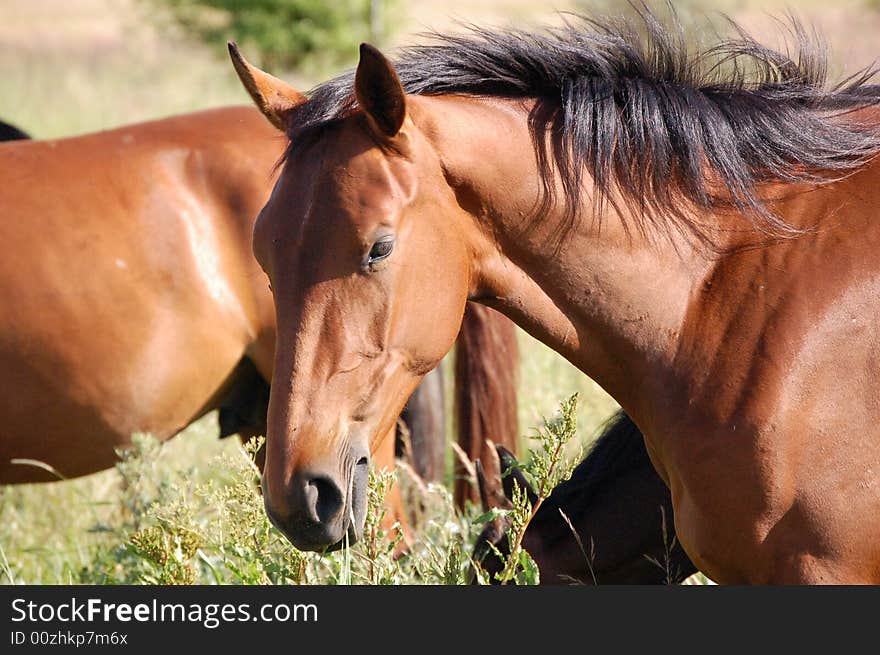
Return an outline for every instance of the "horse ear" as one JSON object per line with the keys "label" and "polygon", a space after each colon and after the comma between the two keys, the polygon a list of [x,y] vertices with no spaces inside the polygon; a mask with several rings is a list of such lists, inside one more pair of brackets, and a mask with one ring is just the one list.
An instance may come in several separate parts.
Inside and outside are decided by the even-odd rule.
{"label": "horse ear", "polygon": [[480,459],[474,461],[479,493],[483,512],[487,512],[494,508],[507,509],[512,508],[512,504],[505,495],[500,476],[500,466],[494,448],[489,456],[491,460],[488,464],[488,470],[484,467]]}
{"label": "horse ear", "polygon": [[484,464],[479,458],[475,462],[476,475],[481,502],[484,512],[488,512],[493,508],[509,509],[513,506],[506,496],[502,483],[502,476],[503,470],[495,444],[491,440],[487,439],[485,444],[489,447],[483,450],[487,460]]}
{"label": "horse ear", "polygon": [[228,41],[228,49],[233,65],[242,83],[261,112],[277,129],[286,132],[289,125],[290,116],[293,109],[307,100],[306,96],[279,79],[253,66],[243,57],[234,41]]}
{"label": "horse ear", "polygon": [[513,488],[515,484],[525,491],[529,501],[532,506],[537,502],[537,495],[521,470],[515,455],[503,446],[496,444],[496,450],[499,456],[500,468],[502,476],[502,483],[505,495],[512,500],[514,493]]}
{"label": "horse ear", "polygon": [[366,115],[372,128],[380,137],[391,138],[397,135],[401,129],[406,115],[405,94],[395,69],[385,56],[375,47],[363,42],[360,47],[360,58],[355,77],[355,94],[359,104]]}

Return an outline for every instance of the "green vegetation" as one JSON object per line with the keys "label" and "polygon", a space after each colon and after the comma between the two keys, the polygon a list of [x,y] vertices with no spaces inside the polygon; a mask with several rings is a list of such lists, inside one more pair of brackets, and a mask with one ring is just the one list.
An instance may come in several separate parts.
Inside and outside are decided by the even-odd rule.
{"label": "green vegetation", "polygon": [[7,0],[0,13],[0,116],[31,133],[36,138],[54,138],[101,130],[125,124],[212,107],[250,102],[228,61],[214,55],[207,46],[176,29],[157,29],[160,22],[146,6],[133,0],[81,0],[75,3],[35,3],[24,0]]}
{"label": "green vegetation", "polygon": [[227,40],[236,40],[245,49],[254,52],[254,59],[261,67],[271,72],[301,68],[320,70],[352,61],[360,42],[367,41],[379,44],[387,30],[384,19],[387,0],[338,0],[332,3],[321,0],[251,0],[245,3],[238,0],[157,0],[170,7],[173,17],[188,31],[216,47],[224,46]]}
{"label": "green vegetation", "polygon": [[[521,469],[535,497],[531,502],[525,489],[515,483],[511,509],[495,509],[477,518],[476,523],[483,523],[505,514],[511,524],[507,534],[509,549],[505,565],[497,576],[497,581],[504,585],[513,582],[520,584],[538,584],[540,580],[539,571],[534,561],[522,547],[522,541],[528,527],[554,488],[568,479],[581,456],[566,461],[565,454],[566,446],[576,438],[577,428],[577,393],[561,403],[558,415],[550,420],[545,420],[542,428],[538,429],[534,438],[538,447],[529,449],[530,459]],[[487,582],[485,575],[478,575],[480,581]],[[497,549],[496,554],[503,557]]]}
{"label": "green vegetation", "polygon": [[[447,485],[425,484],[403,463],[396,472],[376,471],[372,473],[364,538],[355,546],[325,555],[297,551],[268,521],[259,490],[259,473],[252,460],[259,443],[243,447],[233,439],[219,445],[214,417],[208,417],[171,442],[161,444],[146,435],[135,435],[133,447],[123,453],[115,469],[84,479],[37,485],[0,487],[0,583],[182,584],[465,584],[471,577],[470,549],[481,526],[472,507],[463,514],[455,510]],[[560,413],[537,432],[533,454],[526,467],[542,497],[570,473],[572,462],[563,459],[564,445],[576,435],[574,398],[563,403]],[[399,531],[383,531],[384,498],[392,484],[399,484],[411,513],[414,541],[405,555],[397,553],[401,538]],[[539,575],[527,555],[515,547],[505,581],[526,584],[536,584]],[[513,512],[516,517],[511,538],[518,543],[531,517],[521,502]]]}

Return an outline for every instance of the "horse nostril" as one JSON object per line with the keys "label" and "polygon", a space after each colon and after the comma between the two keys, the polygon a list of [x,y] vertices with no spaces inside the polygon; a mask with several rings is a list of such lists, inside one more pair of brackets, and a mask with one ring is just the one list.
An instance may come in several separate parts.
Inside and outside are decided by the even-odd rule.
{"label": "horse nostril", "polygon": [[344,499],[341,491],[334,481],[325,477],[315,477],[308,481],[305,488],[305,496],[311,519],[320,524],[325,525],[334,520],[343,510]]}

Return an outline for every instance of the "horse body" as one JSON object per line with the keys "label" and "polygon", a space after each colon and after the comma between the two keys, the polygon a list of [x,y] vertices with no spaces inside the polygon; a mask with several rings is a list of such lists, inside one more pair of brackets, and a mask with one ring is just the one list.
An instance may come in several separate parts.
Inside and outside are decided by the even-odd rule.
{"label": "horse body", "polygon": [[[685,238],[651,242],[626,230],[624,219],[609,209],[599,230],[585,215],[557,249],[551,232],[563,216],[550,214],[525,237],[487,252],[489,264],[477,276],[485,287],[474,291],[593,377],[625,408],[644,432],[653,463],[672,492],[677,535],[699,569],[715,580],[727,582],[809,582],[880,581],[880,524],[864,517],[880,516],[876,471],[880,462],[880,436],[876,431],[877,331],[876,278],[880,265],[877,223],[879,164],[873,163],[835,185],[801,192],[778,209],[779,215],[798,228],[816,228],[814,234],[750,249],[734,217],[714,217],[732,233],[725,257],[708,257]],[[445,166],[472,188],[485,190],[479,201],[493,209],[482,217],[491,231],[518,235],[521,216],[537,203],[534,183],[541,175],[527,154],[532,147],[525,105],[517,121],[509,121],[510,103],[460,110],[461,100],[415,98],[434,115],[442,115],[456,141],[472,144],[485,163],[464,159],[440,139],[434,143]],[[505,137],[493,150],[485,126],[500,123]],[[475,114],[495,113],[495,119],[474,121]],[[500,177],[509,181],[498,189],[491,184]],[[438,123],[428,133],[445,131]]]}
{"label": "horse body", "polygon": [[10,251],[0,264],[0,285],[6,316],[0,331],[0,360],[7,382],[0,406],[5,421],[0,436],[0,480],[4,483],[51,479],[51,475],[34,467],[10,464],[12,458],[36,459],[49,464],[66,476],[77,476],[112,466],[116,448],[128,443],[132,432],[149,431],[161,440],[170,437],[214,406],[239,361],[247,354],[266,377],[270,375],[274,341],[272,300],[261,273],[250,262],[247,247],[252,220],[271,189],[271,163],[279,156],[279,142],[250,108],[213,111],[58,141],[38,141],[0,147],[4,184],[0,190],[0,233]]}
{"label": "horse body", "polygon": [[[278,299],[279,331],[293,347],[277,359],[288,388],[273,387],[267,465],[267,506],[291,538],[326,544],[353,528],[342,510],[359,499],[337,493],[339,509],[317,517],[302,493],[316,462],[336,462],[321,473],[329,491],[345,487],[358,453],[374,440],[406,394],[451,345],[466,298],[497,308],[603,385],[643,431],[652,463],[671,490],[677,536],[696,566],[718,582],[880,582],[880,508],[876,338],[877,220],[880,140],[879,89],[865,85],[869,72],[834,90],[822,91],[824,64],[806,56],[798,63],[746,39],[721,44],[709,53],[753,58],[760,75],[750,87],[743,76],[695,82],[694,66],[648,16],[649,45],[638,51],[639,33],[601,25],[595,35],[568,27],[543,41],[530,35],[484,32],[417,50],[395,67],[376,50],[363,45],[357,72],[322,85],[307,102],[276,80],[272,84],[291,142],[284,170],[255,230],[255,252],[274,285],[308,301],[299,308]],[[319,333],[322,317],[344,306],[359,308],[342,330]],[[321,408],[347,402],[342,424],[323,423]],[[324,224],[323,243],[312,230]]]}
{"label": "horse body", "polygon": [[[816,233],[758,248],[729,244],[733,254],[711,259],[684,240],[658,245],[626,232],[621,218],[609,210],[599,232],[586,216],[557,251],[550,232],[562,216],[549,216],[527,236],[504,249],[501,260],[490,263],[482,277],[492,304],[592,376],[632,415],[644,433],[656,468],[672,490],[677,534],[700,569],[714,579],[728,581],[851,580],[853,571],[826,570],[838,556],[867,565],[868,580],[878,580],[880,525],[857,518],[880,515],[875,476],[880,459],[880,436],[876,432],[877,331],[876,270],[880,270],[877,185],[880,166],[873,164],[835,185],[799,194],[778,210],[781,216],[798,227],[816,226]],[[461,100],[449,101],[428,99],[455,129],[454,135],[488,157],[485,165],[465,160],[440,141],[437,147],[449,170],[468,170],[467,185],[488,191],[481,201],[492,207],[492,230],[517,235],[519,217],[537,202],[528,181],[538,179],[538,171],[522,164],[532,143],[522,114],[515,146],[508,107],[490,108],[480,102],[477,113],[496,112],[495,121],[474,121],[474,110],[456,111]],[[484,125],[502,122],[506,140],[492,151]],[[527,188],[527,194],[513,195],[507,185],[492,190],[491,182],[499,175],[513,188]],[[811,543],[811,551],[791,554],[791,543]],[[848,535],[861,534],[856,553]],[[506,273],[517,268],[528,272],[528,278]],[[746,238],[731,225],[735,239]],[[463,125],[476,126],[463,136]]]}
{"label": "horse body", "polygon": [[[675,393],[657,391],[658,405],[670,408],[647,418],[659,471],[668,477],[676,505],[677,526],[703,571],[731,581],[880,582],[880,523],[867,517],[880,516],[877,473],[880,462],[880,434],[877,427],[878,336],[877,274],[880,269],[880,193],[880,161],[842,181],[785,202],[779,213],[792,223],[817,229],[795,240],[727,256],[711,266],[688,308],[669,373],[679,390]],[[880,126],[880,112],[872,111],[871,120]]]}

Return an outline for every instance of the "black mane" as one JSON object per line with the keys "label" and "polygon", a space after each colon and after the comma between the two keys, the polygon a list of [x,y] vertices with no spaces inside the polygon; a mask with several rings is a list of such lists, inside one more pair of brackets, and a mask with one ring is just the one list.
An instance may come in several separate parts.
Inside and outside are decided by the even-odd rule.
{"label": "black mane", "polygon": [[[854,116],[853,110],[880,104],[880,86],[869,84],[878,70],[872,65],[835,84],[827,83],[827,53],[817,37],[792,18],[786,23],[795,43],[796,54],[782,53],[761,45],[731,21],[736,37],[691,52],[680,24],[665,26],[643,5],[634,19],[572,17],[561,27],[532,32],[515,30],[497,31],[473,27],[463,35],[434,35],[436,43],[406,48],[393,63],[407,94],[464,94],[510,98],[536,98],[529,123],[544,179],[545,197],[537,215],[555,202],[551,180],[556,173],[562,179],[568,228],[581,206],[586,172],[592,180],[594,208],[622,202],[638,217],[640,229],[662,217],[693,234],[703,234],[696,210],[731,207],[745,215],[758,230],[778,237],[801,233],[773,213],[758,189],[764,182],[820,183],[854,171],[880,152],[880,128]],[[290,130],[291,147],[355,109],[352,71],[312,89],[309,100],[296,111]]]}

